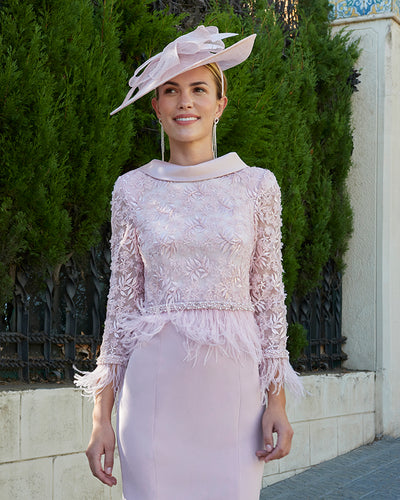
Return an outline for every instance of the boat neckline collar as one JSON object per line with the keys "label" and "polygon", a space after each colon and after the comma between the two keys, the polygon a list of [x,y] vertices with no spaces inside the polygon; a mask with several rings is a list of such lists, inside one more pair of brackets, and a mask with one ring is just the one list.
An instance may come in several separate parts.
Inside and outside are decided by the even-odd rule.
{"label": "boat neckline collar", "polygon": [[179,165],[155,159],[138,169],[140,171],[158,180],[182,182],[187,182],[211,179],[223,176],[246,168],[247,166],[234,151],[221,157],[197,164],[186,166]]}

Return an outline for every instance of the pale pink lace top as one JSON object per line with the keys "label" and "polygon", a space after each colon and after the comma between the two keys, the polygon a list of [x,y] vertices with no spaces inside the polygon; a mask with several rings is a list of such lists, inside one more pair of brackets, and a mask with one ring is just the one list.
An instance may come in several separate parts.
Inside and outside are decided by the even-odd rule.
{"label": "pale pink lace top", "polygon": [[198,165],[183,167],[155,160],[145,166],[121,176],[115,184],[112,200],[111,278],[104,335],[97,367],[94,372],[76,376],[76,383],[93,394],[112,382],[116,391],[122,382],[126,365],[133,350],[156,335],[168,321],[172,321],[181,333],[188,359],[196,359],[198,347],[208,345],[210,355],[219,353],[239,359],[245,355],[252,356],[259,364],[261,390],[278,389],[285,383],[296,393],[302,393],[302,385],[289,363],[286,347],[286,312],[281,259],[281,208],[280,189],[273,174],[267,170],[246,166],[234,152],[220,158]]}

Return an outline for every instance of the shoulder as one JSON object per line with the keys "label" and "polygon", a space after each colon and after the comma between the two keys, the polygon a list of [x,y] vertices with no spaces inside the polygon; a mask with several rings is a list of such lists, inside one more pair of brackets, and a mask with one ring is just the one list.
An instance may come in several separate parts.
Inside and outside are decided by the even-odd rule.
{"label": "shoulder", "polygon": [[137,169],[128,172],[118,177],[113,187],[111,202],[111,210],[114,217],[134,217],[135,210],[143,192],[146,190],[144,175]]}
{"label": "shoulder", "polygon": [[127,189],[129,186],[136,185],[138,180],[140,179],[143,174],[140,171],[140,169],[136,169],[128,172],[118,177],[114,185],[114,190],[120,190]]}
{"label": "shoulder", "polygon": [[254,201],[255,213],[258,220],[265,222],[275,214],[278,216],[281,214],[281,193],[279,185],[273,172],[267,169],[256,167],[250,167],[246,169],[253,180],[253,187],[252,192],[254,196]]}
{"label": "shoulder", "polygon": [[253,166],[249,166],[243,170],[243,174],[246,176],[247,180],[253,191],[256,196],[262,195],[263,193],[280,192],[279,185],[273,172],[267,169]]}
{"label": "shoulder", "polygon": [[132,170],[118,177],[114,185],[113,192],[113,197],[126,196],[130,197],[139,191],[143,189],[145,180],[143,174],[140,170],[140,168]]}

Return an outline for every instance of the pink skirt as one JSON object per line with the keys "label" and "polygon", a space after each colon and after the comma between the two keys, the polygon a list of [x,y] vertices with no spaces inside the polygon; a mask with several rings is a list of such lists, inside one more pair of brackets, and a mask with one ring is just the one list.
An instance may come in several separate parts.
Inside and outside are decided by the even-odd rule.
{"label": "pink skirt", "polygon": [[122,474],[124,500],[258,500],[262,477],[263,465],[255,455],[256,450],[262,449],[261,419],[262,415],[258,370],[256,362],[246,355],[240,362],[222,355],[217,357],[213,354],[204,362],[208,352],[208,346],[201,348],[197,362],[187,361],[182,337],[171,323],[167,323],[164,328],[147,343],[134,351],[129,362],[119,400],[117,426],[118,443]]}

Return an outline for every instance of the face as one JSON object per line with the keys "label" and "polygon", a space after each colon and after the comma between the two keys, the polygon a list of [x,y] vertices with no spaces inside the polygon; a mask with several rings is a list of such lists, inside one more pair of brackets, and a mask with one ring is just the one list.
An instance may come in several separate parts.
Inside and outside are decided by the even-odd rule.
{"label": "face", "polygon": [[218,99],[216,83],[211,72],[206,67],[199,67],[175,77],[158,88],[158,99],[154,98],[152,104],[157,116],[161,121],[165,131],[169,138],[171,149],[175,147],[182,147],[183,143],[190,144],[196,147],[209,149],[211,145],[212,126],[216,117],[220,117],[227,103],[227,98]]}

